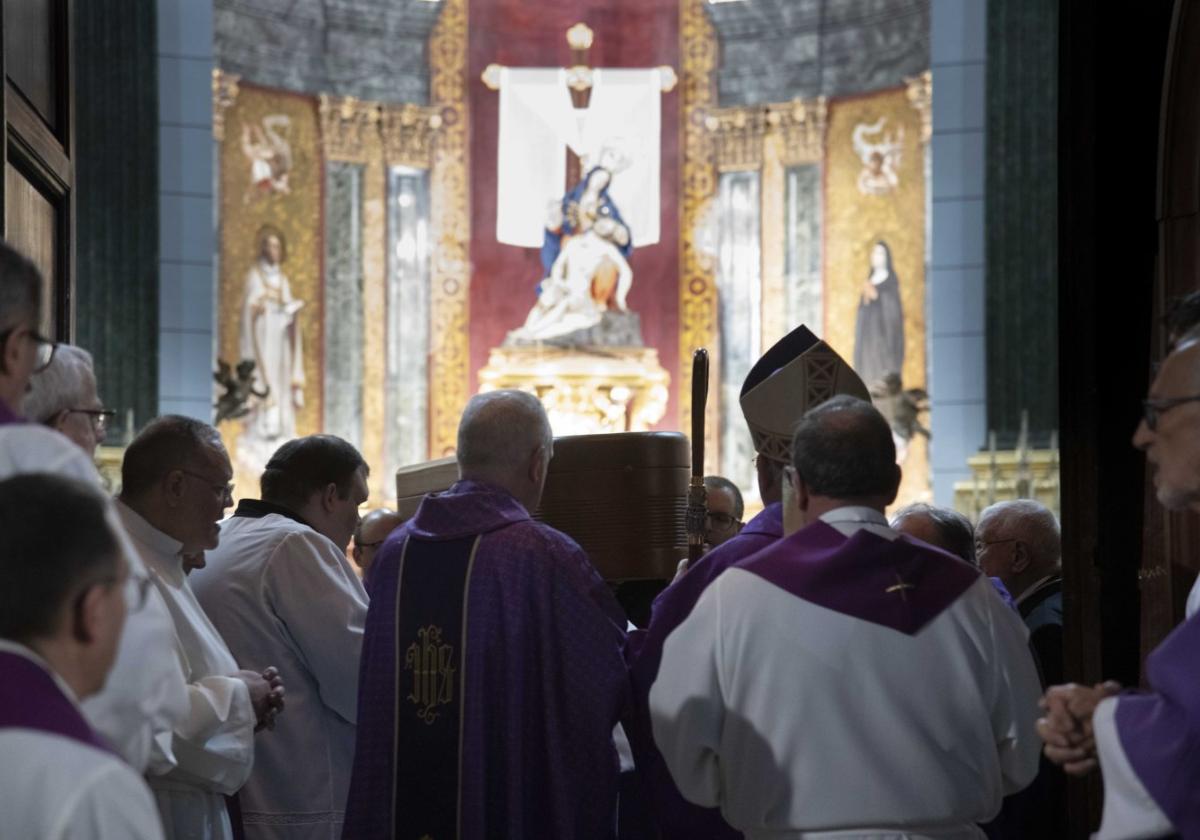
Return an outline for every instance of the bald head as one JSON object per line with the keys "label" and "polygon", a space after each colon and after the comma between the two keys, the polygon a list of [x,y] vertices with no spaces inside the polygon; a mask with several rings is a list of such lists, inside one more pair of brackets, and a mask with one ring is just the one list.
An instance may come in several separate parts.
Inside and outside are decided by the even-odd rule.
{"label": "bald head", "polygon": [[975,531],[977,555],[982,569],[990,576],[1000,577],[1014,597],[1018,597],[1040,579],[1059,571],[1061,564],[1061,535],[1058,521],[1052,512],[1041,503],[1028,499],[996,503],[982,511]]}
{"label": "bald head", "polygon": [[352,548],[352,558],[365,575],[373,562],[379,548],[393,530],[403,524],[403,518],[397,513],[389,509],[381,508],[370,512],[362,518],[354,534]]}
{"label": "bald head", "polygon": [[469,401],[460,421],[457,439],[457,459],[461,478],[489,483],[507,490],[532,512],[539,504],[547,467],[553,451],[553,437],[548,418],[540,401],[533,395],[518,390],[499,390],[476,395]]}

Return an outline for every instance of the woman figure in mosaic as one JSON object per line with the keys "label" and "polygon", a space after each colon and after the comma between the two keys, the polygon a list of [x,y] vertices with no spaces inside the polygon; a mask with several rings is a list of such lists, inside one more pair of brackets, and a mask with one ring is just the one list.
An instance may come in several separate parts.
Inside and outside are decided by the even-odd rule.
{"label": "woman figure in mosaic", "polygon": [[897,275],[893,267],[891,251],[886,242],[881,239],[875,242],[870,253],[870,269],[861,289],[856,322],[854,353],[854,369],[870,389],[879,386],[890,375],[901,376],[904,360],[904,318]]}

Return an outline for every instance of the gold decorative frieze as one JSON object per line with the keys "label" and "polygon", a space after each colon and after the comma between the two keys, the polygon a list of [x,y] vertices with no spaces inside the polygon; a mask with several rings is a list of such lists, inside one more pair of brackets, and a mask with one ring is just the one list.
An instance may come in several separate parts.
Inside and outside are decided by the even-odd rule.
{"label": "gold decorative frieze", "polygon": [[378,103],[364,101],[351,97],[320,95],[319,100],[319,112],[323,144],[326,156],[330,160],[365,163],[373,149],[377,148],[381,108]]}
{"label": "gold decorative frieze", "polygon": [[768,131],[779,135],[782,143],[781,160],[784,166],[819,161],[823,158],[828,111],[826,98],[822,96],[811,100],[797,100],[787,103],[768,105],[767,110]]}
{"label": "gold decorative frieze", "polygon": [[[714,75],[717,62],[717,43],[714,29],[701,0],[683,0],[680,4],[681,25],[680,30],[683,79],[684,155],[682,164],[681,233],[679,384],[679,428],[689,431],[691,420],[691,371],[693,351],[701,346],[710,349],[710,384],[719,382],[720,357],[716,352],[718,335],[714,256],[706,245],[709,239],[710,214],[718,186],[714,133],[707,126],[707,118],[716,111],[716,89]],[[706,454],[711,463],[719,463],[719,388],[711,386],[706,411]]]}
{"label": "gold decorative frieze", "polygon": [[213,118],[213,136],[219,142],[224,141],[225,111],[235,103],[239,90],[240,76],[222,71],[218,68],[214,68],[212,72]]}
{"label": "gold decorative frieze", "polygon": [[761,168],[763,152],[763,139],[767,129],[767,115],[765,109],[758,107],[738,107],[714,110],[704,118],[704,128],[713,135],[713,147],[716,165],[721,172]]}
{"label": "gold decorative frieze", "polygon": [[931,138],[932,128],[932,72],[928,70],[916,76],[906,79],[906,95],[911,105],[919,112],[921,120],[921,139],[923,144],[928,144]]}
{"label": "gold decorative frieze", "polygon": [[444,125],[440,109],[410,104],[383,106],[381,127],[384,150],[388,163],[392,165],[403,165],[426,169],[430,166],[435,133]]}
{"label": "gold decorative frieze", "polygon": [[470,270],[469,251],[471,231],[469,210],[467,149],[469,120],[467,96],[467,0],[446,0],[430,40],[431,98],[438,106],[441,124],[433,144],[431,175],[431,217],[435,240],[431,265],[430,428],[430,456],[439,457],[454,452],[459,417],[469,397],[469,356],[468,321]]}

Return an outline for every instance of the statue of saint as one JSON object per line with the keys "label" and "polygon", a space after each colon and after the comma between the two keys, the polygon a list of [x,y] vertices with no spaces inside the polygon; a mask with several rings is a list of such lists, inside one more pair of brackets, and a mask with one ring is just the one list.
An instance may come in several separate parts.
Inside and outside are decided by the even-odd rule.
{"label": "statue of saint", "polygon": [[288,279],[280,267],[286,256],[286,248],[281,232],[270,226],[263,226],[258,235],[259,253],[257,261],[247,274],[240,335],[240,358],[254,361],[254,390],[267,396],[256,399],[246,430],[263,441],[285,440],[296,436],[295,410],[304,404],[303,390],[305,383],[301,339],[297,315],[305,302],[293,297]]}

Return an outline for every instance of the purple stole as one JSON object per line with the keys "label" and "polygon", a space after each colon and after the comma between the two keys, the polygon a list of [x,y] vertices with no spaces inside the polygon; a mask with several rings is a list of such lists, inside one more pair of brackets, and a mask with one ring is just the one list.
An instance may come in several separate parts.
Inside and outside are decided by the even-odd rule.
{"label": "purple stole", "polygon": [[1152,798],[1184,839],[1200,838],[1200,663],[1197,658],[1200,647],[1200,615],[1194,615],[1170,634],[1146,659],[1146,674],[1152,693],[1127,693],[1120,697],[1115,714],[1115,721],[1120,743],[1133,769]]}
{"label": "purple stole", "polygon": [[849,537],[820,520],[783,539],[738,565],[797,597],[830,610],[913,636],[960,597],[980,577],[980,571],[946,552],[902,534],[893,541],[864,528]]}
{"label": "purple stole", "polygon": [[13,728],[29,729],[63,737],[115,755],[112,748],[92,729],[75,705],[62,691],[51,675],[38,664],[21,655],[0,650],[0,729]]}
{"label": "purple stole", "polygon": [[26,424],[30,423],[27,419],[17,414],[4,402],[0,400],[0,426]]}

